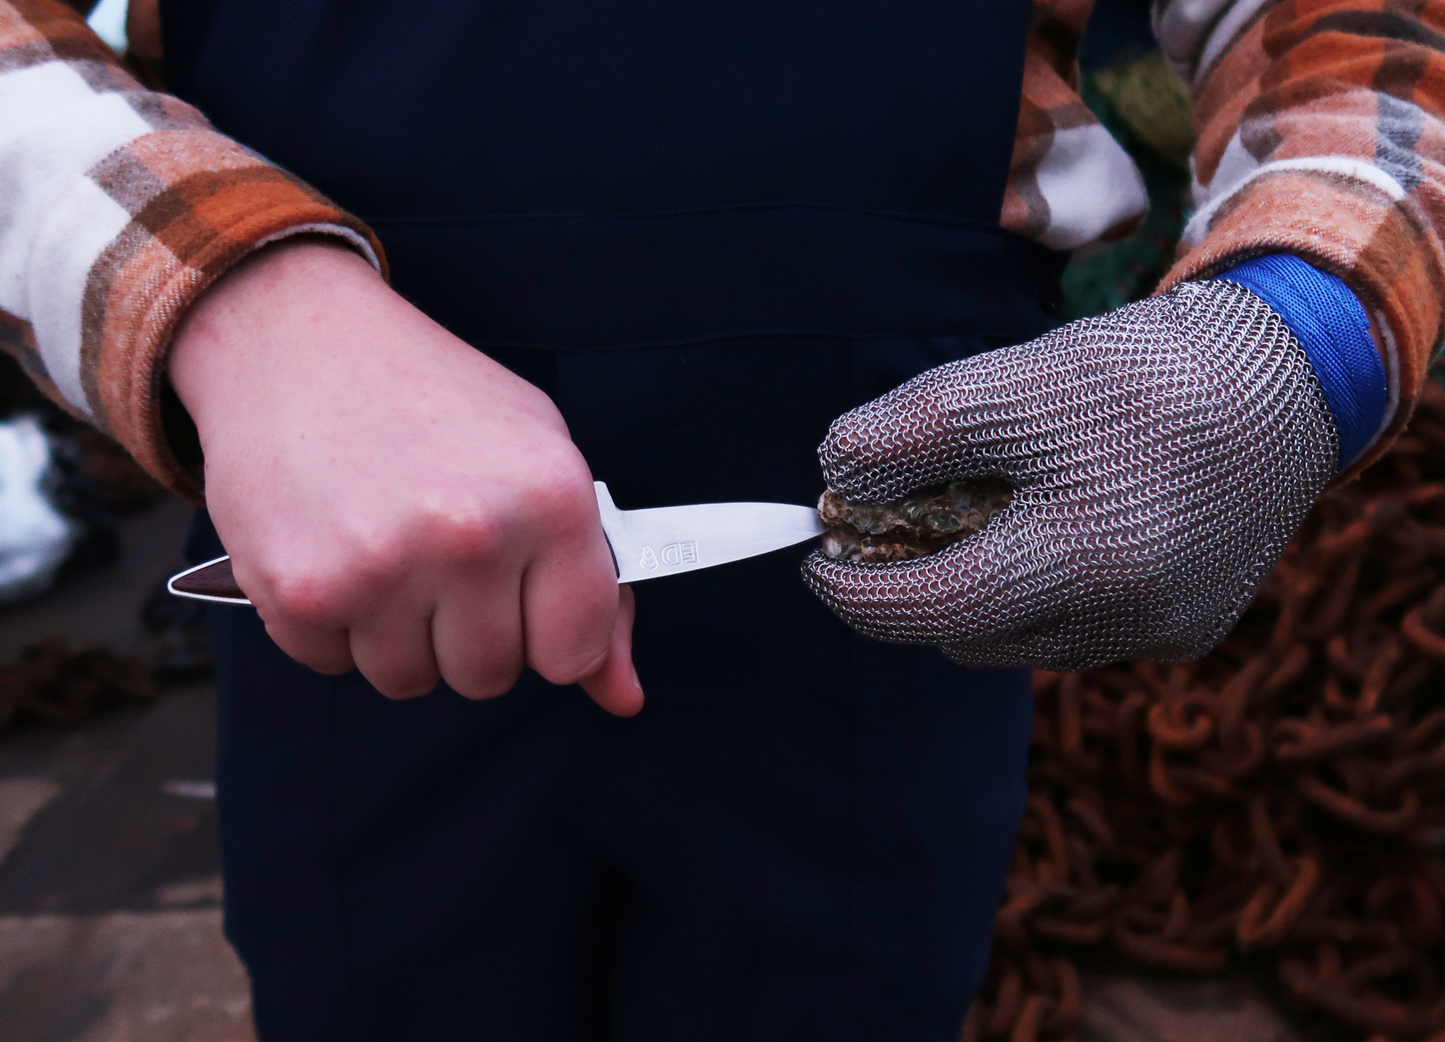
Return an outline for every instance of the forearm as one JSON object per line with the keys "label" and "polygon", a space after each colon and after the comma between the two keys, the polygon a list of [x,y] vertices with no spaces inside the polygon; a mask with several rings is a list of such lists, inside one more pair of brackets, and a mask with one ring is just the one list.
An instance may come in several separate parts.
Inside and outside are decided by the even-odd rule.
{"label": "forearm", "polygon": [[338,237],[380,267],[379,247],[363,225],[278,168],[219,134],[191,106],[137,84],[72,8],[56,0],[0,0],[0,345],[18,356],[27,370],[52,396],[118,439],[154,474],[176,491],[199,498],[200,476],[175,458],[162,419],[166,355],[177,320],[218,276],[262,244],[305,231]]}
{"label": "forearm", "polygon": [[1445,327],[1445,256],[1441,233],[1445,226],[1445,63],[1438,45],[1445,22],[1445,4],[1428,2],[1409,15],[1382,12],[1359,0],[1316,0],[1300,3],[1186,5],[1177,2],[1160,4],[1155,14],[1162,42],[1197,94],[1196,213],[1185,233],[1184,255],[1164,282],[1164,289],[1182,280],[1218,273],[1251,256],[1289,252],[1344,280],[1368,311],[1389,385],[1383,432],[1351,468],[1352,473],[1374,460],[1404,425]]}

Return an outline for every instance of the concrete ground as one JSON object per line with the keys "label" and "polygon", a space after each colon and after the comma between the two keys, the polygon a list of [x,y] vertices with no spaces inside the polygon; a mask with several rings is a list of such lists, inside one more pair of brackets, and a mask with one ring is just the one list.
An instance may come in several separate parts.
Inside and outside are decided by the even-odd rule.
{"label": "concrete ground", "polygon": [[[252,1042],[246,974],[222,936],[214,786],[214,695],[208,683],[168,688],[153,704],[110,711],[70,730],[20,723],[0,730],[0,1042]],[[1293,1042],[1321,1037],[1319,1025],[1290,1023],[1270,987],[1246,976],[1204,982],[1145,974],[1103,956],[1085,962],[1087,1011],[1079,1042]],[[137,620],[139,605],[156,580],[176,570],[189,511],[170,501],[123,523],[121,564],[71,580],[36,603],[0,614],[0,662],[11,657],[28,641],[62,633],[73,643],[138,649],[145,639]]]}
{"label": "concrete ground", "polygon": [[[214,798],[214,698],[208,682],[168,688],[153,704],[111,710],[74,729],[17,722],[0,731],[0,1040],[7,1042],[250,1042],[253,1038],[245,973],[221,934],[219,865]],[[121,523],[122,557],[116,566],[70,578],[38,601],[0,613],[0,661],[9,660],[29,641],[60,634],[73,644],[140,650],[146,637],[139,623],[139,606],[157,580],[177,570],[190,509],[170,500]]]}

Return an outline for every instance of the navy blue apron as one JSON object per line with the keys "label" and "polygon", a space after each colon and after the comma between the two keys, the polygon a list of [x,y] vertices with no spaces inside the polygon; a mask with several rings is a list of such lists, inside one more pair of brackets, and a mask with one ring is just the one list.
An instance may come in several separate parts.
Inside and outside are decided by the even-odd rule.
{"label": "navy blue apron", "polygon": [[[413,702],[387,702],[356,675],[323,679],[281,656],[250,611],[219,612],[222,707],[220,784],[228,932],[252,974],[258,1028],[265,1042],[340,1040],[951,1040],[986,964],[992,920],[1021,812],[1031,709],[1024,672],[956,669],[933,649],[886,646],[854,636],[804,591],[795,550],[637,587],[636,659],[648,705],[634,720],[608,718],[575,689],[555,689],[529,674],[504,698],[473,704],[444,689]],[[396,288],[452,330],[552,393],[592,469],[625,508],[736,498],[811,503],[822,488],[814,450],[833,417],[928,367],[1037,334],[1050,327],[1061,258],[996,226],[1017,118],[1029,0],[738,0],[707,4],[660,0],[168,0],[163,10],[169,84],[226,132],[290,169],[372,224],[388,250]]]}

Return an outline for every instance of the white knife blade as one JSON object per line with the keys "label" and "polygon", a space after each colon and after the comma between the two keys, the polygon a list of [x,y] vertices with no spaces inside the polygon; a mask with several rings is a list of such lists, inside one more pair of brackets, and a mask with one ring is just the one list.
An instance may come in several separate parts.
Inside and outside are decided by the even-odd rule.
{"label": "white knife blade", "polygon": [[[623,511],[617,508],[604,482],[594,483],[603,530],[611,547],[620,584],[703,569],[771,552],[820,535],[824,529],[814,508],[791,504],[744,502],[697,504]],[[218,603],[245,605],[251,604],[234,582],[229,557],[221,557],[182,571],[168,580],[167,589],[176,596]]]}
{"label": "white knife blade", "polygon": [[814,508],[780,503],[740,502],[700,504],[622,511],[615,506],[604,482],[594,483],[603,528],[612,549],[620,584],[702,569],[756,556],[821,535],[823,527]]}

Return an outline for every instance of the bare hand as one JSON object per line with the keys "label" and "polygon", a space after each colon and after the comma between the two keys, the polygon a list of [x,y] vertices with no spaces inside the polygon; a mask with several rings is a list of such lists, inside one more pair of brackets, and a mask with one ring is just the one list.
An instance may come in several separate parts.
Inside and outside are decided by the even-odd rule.
{"label": "bare hand", "polygon": [[622,716],[638,712],[643,698],[631,661],[631,591],[619,587],[597,513],[590,473],[549,397],[441,328],[388,288],[362,259],[340,245],[301,240],[270,247],[231,271],[187,313],[176,335],[168,372],[197,426],[205,454],[208,507],[242,586],[282,650],[325,674],[359,669],[379,691],[396,699],[425,694],[441,679],[469,699],[493,697],[510,689],[525,663],[554,684],[579,683],[601,707]]}

